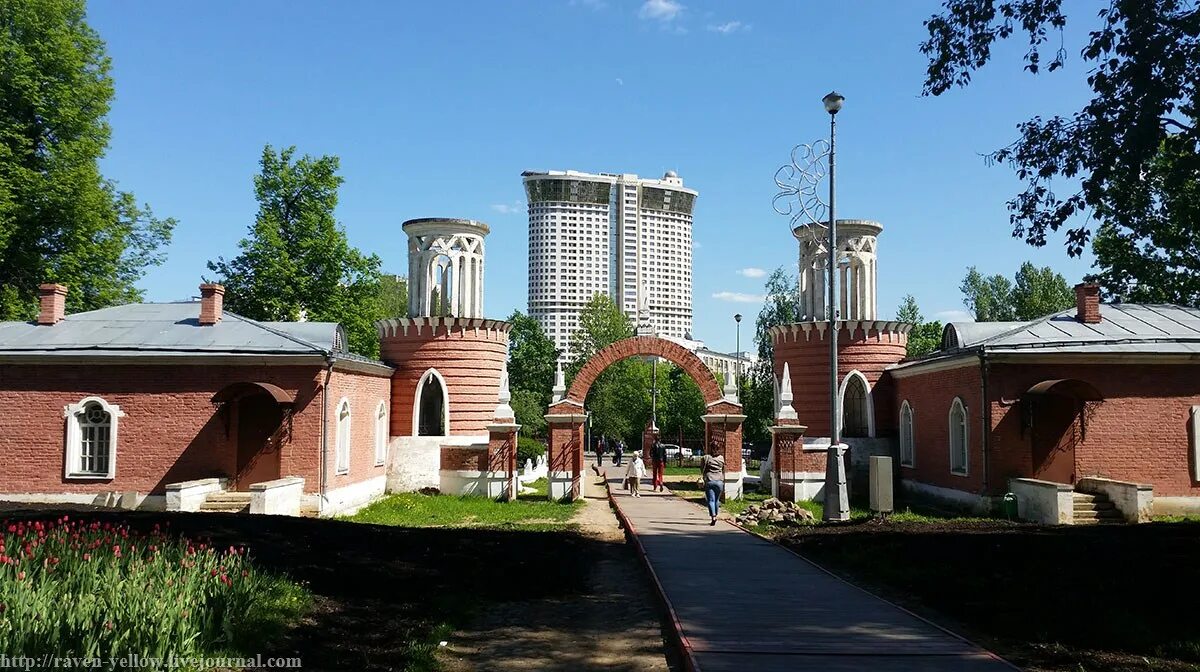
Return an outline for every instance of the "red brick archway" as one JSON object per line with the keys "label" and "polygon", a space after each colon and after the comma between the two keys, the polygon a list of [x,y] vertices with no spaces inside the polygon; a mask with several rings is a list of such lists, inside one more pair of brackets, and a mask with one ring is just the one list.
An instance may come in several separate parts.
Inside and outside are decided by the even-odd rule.
{"label": "red brick archway", "polygon": [[565,397],[581,404],[585,402],[588,391],[595,380],[607,367],[619,361],[637,356],[656,356],[669,361],[686,371],[699,387],[707,405],[722,400],[722,392],[712,373],[695,353],[672,341],[652,336],[636,336],[613,343],[597,352],[580,370],[574,379]]}
{"label": "red brick archway", "polygon": [[742,446],[742,408],[736,397],[726,398],[713,374],[697,355],[677,343],[653,336],[637,336],[616,342],[600,350],[581,368],[564,397],[552,403],[546,416],[549,427],[548,455],[551,499],[572,498],[581,496],[583,484],[582,473],[585,467],[583,458],[584,432],[587,415],[584,407],[589,389],[599,375],[612,364],[636,356],[653,356],[668,360],[688,373],[698,386],[705,401],[705,446],[715,446],[724,454],[726,466],[726,497],[741,497]]}

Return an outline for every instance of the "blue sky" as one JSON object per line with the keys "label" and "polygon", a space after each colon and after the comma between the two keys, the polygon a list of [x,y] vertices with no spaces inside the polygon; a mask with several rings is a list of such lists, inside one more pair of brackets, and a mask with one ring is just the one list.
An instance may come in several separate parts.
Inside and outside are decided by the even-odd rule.
{"label": "blue sky", "polygon": [[251,182],[263,144],[296,145],[302,153],[338,155],[345,180],[337,215],[355,246],[380,255],[388,272],[407,272],[402,221],[429,216],[469,217],[489,222],[486,314],[501,319],[526,303],[526,222],[520,172],[529,169],[572,169],[658,176],[673,168],[698,192],[694,230],[694,334],[716,349],[733,350],[735,312],[756,316],[763,280],[756,271],[795,263],[796,249],[785,219],[772,210],[773,174],[794,144],[824,137],[829,126],[819,99],[832,88],[846,96],[838,137],[838,215],[881,221],[879,313],[890,318],[904,293],[914,294],[928,319],[961,316],[960,281],[968,265],[1010,276],[1024,259],[1052,266],[1074,284],[1088,271],[1092,259],[1068,259],[1058,235],[1040,251],[1012,238],[1004,203],[1021,187],[1006,166],[986,166],[980,155],[1014,140],[1016,123],[1036,114],[1070,113],[1088,98],[1078,53],[1094,8],[1076,1],[1065,45],[1070,58],[1065,72],[1035,77],[1021,72],[1019,42],[998,49],[998,61],[976,75],[971,87],[934,98],[919,97],[926,62],[918,51],[923,19],[938,9],[937,2],[702,2],[698,0],[469,0],[451,3],[278,1],[182,3],[108,0],[89,4],[89,20],[108,43],[117,92],[110,118],[114,135],[103,171],[160,214],[180,220],[167,261],[141,281],[149,300],[175,300],[194,295],[208,259],[233,256],[256,211]]}

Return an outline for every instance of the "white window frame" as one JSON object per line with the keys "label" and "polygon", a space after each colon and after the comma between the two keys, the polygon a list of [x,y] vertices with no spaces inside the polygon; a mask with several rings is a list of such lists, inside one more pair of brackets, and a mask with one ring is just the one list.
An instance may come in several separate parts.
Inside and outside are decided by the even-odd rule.
{"label": "white window frame", "polygon": [[[349,474],[350,467],[352,412],[348,398],[344,397],[336,405],[336,440],[335,444],[336,450],[335,474]],[[346,415],[343,420],[342,409],[346,409]]]}
{"label": "white window frame", "polygon": [[[110,480],[116,477],[116,460],[119,443],[119,420],[125,415],[118,405],[110,404],[99,396],[88,396],[76,403],[64,406],[64,416],[66,420],[66,437],[64,471],[64,478],[75,480]],[[82,429],[80,418],[87,406],[97,402],[109,416],[110,422],[108,468],[104,473],[82,471]]]}
{"label": "white window frame", "polygon": [[387,405],[385,401],[381,400],[377,407],[375,422],[375,465],[378,466],[384,465],[386,461],[389,438],[389,427]]}
{"label": "white window frame", "polygon": [[[948,439],[950,455],[950,471],[951,475],[965,476],[969,475],[969,454],[970,450],[969,435],[969,426],[967,410],[960,397],[955,397],[948,413]],[[961,470],[955,470],[955,442],[956,431],[954,417],[956,410],[961,413],[962,421],[962,451],[963,462]]]}
{"label": "white window frame", "polygon": [[911,405],[907,399],[902,402],[899,421],[900,466],[911,468],[915,466],[915,427],[914,414]]}
{"label": "white window frame", "polygon": [[447,433],[441,436],[448,436],[450,431],[450,405],[448,393],[449,388],[443,376],[435,368],[429,368],[421,377],[416,386],[416,392],[413,404],[412,427],[412,436],[419,436],[421,392],[426,380],[431,376],[436,377],[441,386],[443,401],[443,426]]}

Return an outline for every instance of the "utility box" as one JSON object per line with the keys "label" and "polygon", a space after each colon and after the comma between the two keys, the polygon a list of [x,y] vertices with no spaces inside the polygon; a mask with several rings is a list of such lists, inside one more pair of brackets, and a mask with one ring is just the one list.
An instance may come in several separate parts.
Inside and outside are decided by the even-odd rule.
{"label": "utility box", "polygon": [[870,456],[869,463],[870,508],[872,512],[891,513],[894,508],[892,458],[888,456]]}

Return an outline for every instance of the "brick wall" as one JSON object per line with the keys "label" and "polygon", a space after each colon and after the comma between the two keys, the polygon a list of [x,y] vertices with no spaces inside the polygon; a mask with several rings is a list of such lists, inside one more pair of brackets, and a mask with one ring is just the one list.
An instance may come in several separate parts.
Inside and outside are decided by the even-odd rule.
{"label": "brick wall", "polygon": [[[334,370],[330,380],[327,398],[328,408],[327,488],[331,490],[375,477],[384,476],[386,471],[386,458],[383,464],[375,465],[376,415],[380,403],[390,404],[391,379],[387,377]],[[351,443],[349,473],[336,474],[336,457],[338,405],[343,398],[351,405]],[[319,471],[315,462],[304,466],[304,472],[295,474],[306,477],[306,490],[316,491],[316,486],[309,488],[307,482],[318,477]],[[306,459],[319,458],[319,453],[315,451],[304,455]]]}
{"label": "brick wall", "polygon": [[[1086,411],[1086,432],[1077,419],[1060,449],[1073,450],[1074,479],[1096,476],[1150,484],[1160,496],[1200,496],[1200,483],[1194,480],[1188,465],[1188,422],[1192,405],[1200,405],[1200,366],[1193,364],[1164,365],[1108,363],[1076,364],[989,364],[988,393],[991,416],[987,493],[1003,494],[1011,477],[1037,477],[1030,430],[1022,431],[1020,395],[1043,380],[1076,379],[1091,384],[1105,398]],[[901,467],[901,476],[920,482],[972,492],[982,491],[981,376],[978,363],[964,368],[933,372],[894,380],[893,418],[898,418],[900,406],[906,398],[913,408],[915,467]],[[963,397],[970,420],[968,477],[949,474],[948,411],[955,395]]]}
{"label": "brick wall", "polygon": [[412,436],[414,406],[418,383],[429,369],[436,369],[446,382],[450,408],[450,435],[486,435],[486,425],[492,422],[497,402],[501,371],[507,358],[508,326],[505,322],[490,322],[491,328],[430,326],[386,333],[381,337],[381,358],[397,368],[392,376],[391,433],[395,436]]}
{"label": "brick wall", "polygon": [[[781,376],[785,361],[789,367],[794,398],[792,406],[797,412],[800,423],[808,426],[807,435],[814,437],[830,437],[829,416],[829,344],[815,328],[808,331],[798,330],[783,330],[776,334],[774,368],[776,376]],[[877,417],[885,414],[891,390],[886,389],[876,396],[875,389],[885,368],[900,361],[905,356],[907,335],[896,332],[859,329],[851,332],[847,329],[839,329],[839,384],[851,371],[858,370],[870,384]],[[882,429],[885,434],[892,425],[883,425]],[[881,428],[877,423],[876,434],[882,435]]]}
{"label": "brick wall", "polygon": [[[972,359],[963,367],[896,379],[893,384],[894,398],[890,413],[894,418],[898,418],[901,405],[907,399],[913,411],[914,467],[899,466],[901,477],[932,485],[975,493],[981,492],[983,485],[981,398],[981,376],[977,359]],[[966,476],[950,473],[949,413],[955,396],[961,398],[965,408],[968,424],[968,470]],[[995,489],[997,477],[994,473],[989,476],[990,486]],[[884,413],[883,409],[877,409],[877,414]]]}
{"label": "brick wall", "polygon": [[[236,469],[236,428],[229,410],[219,410],[209,401],[215,393],[230,383],[250,381],[275,384],[295,396],[296,404],[288,438],[280,447],[280,464],[283,474],[300,472],[306,460],[318,454],[321,404],[313,399],[322,376],[320,367],[251,367],[208,365],[76,365],[0,365],[0,460],[5,464],[0,491],[11,493],[89,493],[118,490],[162,494],[167,483],[214,476],[233,476]],[[65,440],[64,407],[89,396],[99,396],[110,404],[118,405],[125,416],[119,420],[114,480],[64,480]]]}
{"label": "brick wall", "polygon": [[1074,445],[1075,478],[1098,476],[1153,485],[1156,496],[1200,496],[1200,484],[1192,478],[1188,462],[1188,423],[1191,405],[1200,405],[1200,365],[1194,363],[1162,365],[1161,364],[1048,364],[1026,365],[992,364],[989,373],[989,395],[993,400],[993,435],[994,471],[998,480],[1017,474],[1028,474],[1032,470],[1029,433],[1021,437],[1020,405],[1004,406],[1000,399],[1015,399],[1031,386],[1043,380],[1078,379],[1091,384],[1104,398],[1087,415],[1086,428]]}

